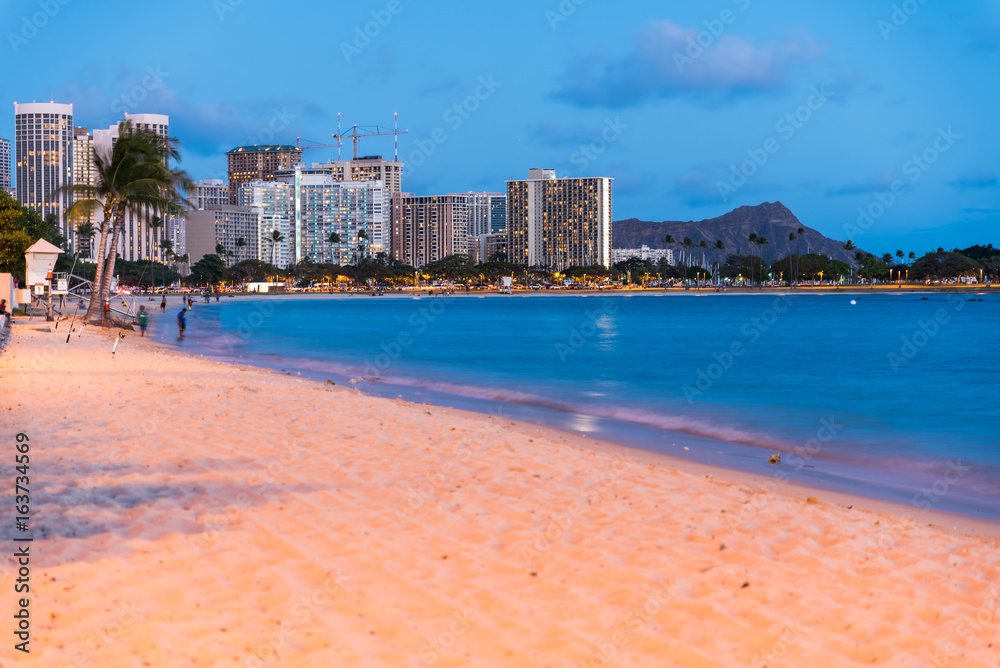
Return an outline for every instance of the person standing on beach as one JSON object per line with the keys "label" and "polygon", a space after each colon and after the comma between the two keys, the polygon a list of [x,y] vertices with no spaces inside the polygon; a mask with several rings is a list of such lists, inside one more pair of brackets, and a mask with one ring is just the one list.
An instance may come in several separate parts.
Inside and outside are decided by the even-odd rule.
{"label": "person standing on beach", "polygon": [[148,314],[145,309],[145,306],[140,306],[140,311],[138,315],[138,322],[140,329],[142,338],[144,337],[146,329],[148,325]]}
{"label": "person standing on beach", "polygon": [[165,313],[166,308],[167,304],[166,295],[164,294],[161,301],[160,305],[161,313]]}
{"label": "person standing on beach", "polygon": [[186,326],[186,315],[187,308],[183,306],[177,317],[177,321],[179,329],[179,337],[183,339]]}

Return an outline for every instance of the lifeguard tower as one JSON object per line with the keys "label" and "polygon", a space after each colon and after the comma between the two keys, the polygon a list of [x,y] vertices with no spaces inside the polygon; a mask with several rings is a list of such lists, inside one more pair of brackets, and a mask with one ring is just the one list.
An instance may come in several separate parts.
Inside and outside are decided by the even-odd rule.
{"label": "lifeguard tower", "polygon": [[55,281],[52,269],[63,250],[43,239],[39,239],[36,243],[29,247],[25,253],[26,265],[26,286],[32,290],[32,299],[31,306],[44,306],[46,314],[46,320],[53,321],[52,310],[52,299],[53,295],[66,296],[68,289],[68,277],[64,275],[61,279]]}

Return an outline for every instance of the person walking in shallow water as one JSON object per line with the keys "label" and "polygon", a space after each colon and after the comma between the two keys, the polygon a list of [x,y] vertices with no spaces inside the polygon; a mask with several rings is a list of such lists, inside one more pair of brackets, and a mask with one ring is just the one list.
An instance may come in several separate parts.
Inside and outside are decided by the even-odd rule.
{"label": "person walking in shallow water", "polygon": [[186,315],[187,308],[183,306],[177,317],[177,321],[179,329],[179,337],[183,339],[186,326]]}
{"label": "person walking in shallow water", "polygon": [[148,314],[146,311],[145,306],[140,306],[140,311],[137,318],[141,333],[141,336],[144,337],[148,324]]}

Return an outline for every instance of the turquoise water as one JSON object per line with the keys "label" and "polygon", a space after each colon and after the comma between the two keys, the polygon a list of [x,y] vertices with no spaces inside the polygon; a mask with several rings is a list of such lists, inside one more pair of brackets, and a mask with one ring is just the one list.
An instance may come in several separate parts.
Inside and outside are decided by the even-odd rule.
{"label": "turquoise water", "polygon": [[[194,307],[183,348],[337,381],[365,378],[355,386],[370,392],[511,415],[646,448],[774,475],[765,458],[772,452],[783,453],[782,472],[811,484],[838,486],[911,503],[917,509],[933,507],[1000,519],[1000,337],[1000,297],[993,295],[902,295],[800,294],[708,295],[644,295],[391,297],[235,299]],[[159,330],[165,341],[177,343],[171,328]]]}

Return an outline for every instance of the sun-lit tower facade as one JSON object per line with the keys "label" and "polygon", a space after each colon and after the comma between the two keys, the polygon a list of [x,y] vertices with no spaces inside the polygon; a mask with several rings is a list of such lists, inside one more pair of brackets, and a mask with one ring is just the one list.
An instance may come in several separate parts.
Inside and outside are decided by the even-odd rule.
{"label": "sun-lit tower facade", "polygon": [[276,171],[291,169],[301,161],[303,149],[289,145],[254,145],[238,147],[227,152],[228,172],[229,204],[234,205],[239,203],[240,189],[243,184],[258,180],[274,181]]}
{"label": "sun-lit tower facade", "polygon": [[[96,185],[97,175],[94,163],[94,148],[93,137],[85,127],[75,127],[74,131],[73,144],[72,183],[79,185]],[[86,216],[77,216],[69,222],[69,227],[74,230],[72,249],[82,253],[82,257],[92,257],[92,244],[96,240],[96,236],[89,239],[79,239],[74,231],[81,225],[88,223],[97,228],[97,219],[93,212]],[[75,195],[73,201],[87,198],[82,195]]]}
{"label": "sun-lit tower facade", "polygon": [[15,103],[15,158],[16,197],[23,206],[36,210],[44,217],[52,213],[58,216],[63,234],[69,238],[71,232],[67,227],[65,212],[72,202],[71,195],[67,193],[54,194],[59,187],[72,183],[74,125],[73,120],[73,104],[49,103]]}

